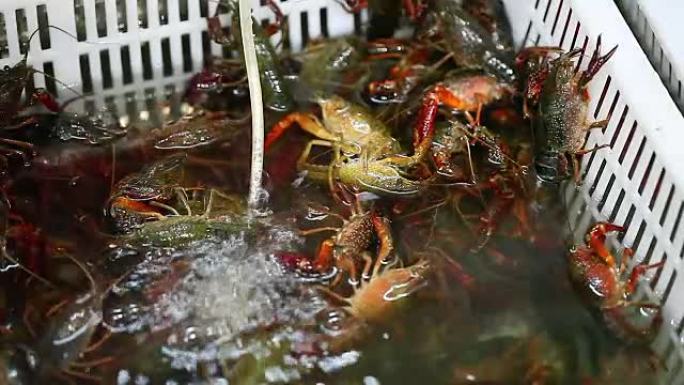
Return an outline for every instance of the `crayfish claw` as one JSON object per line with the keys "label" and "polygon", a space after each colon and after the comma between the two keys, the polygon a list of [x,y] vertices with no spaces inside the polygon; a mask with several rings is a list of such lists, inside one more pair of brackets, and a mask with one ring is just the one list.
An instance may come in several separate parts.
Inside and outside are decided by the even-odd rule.
{"label": "crayfish claw", "polygon": [[604,66],[617,50],[618,46],[619,45],[615,45],[609,52],[602,56],[601,56],[600,52],[601,46],[601,35],[597,39],[596,47],[593,53],[590,61],[586,70],[582,74],[579,81],[580,87],[588,84],[600,69]]}

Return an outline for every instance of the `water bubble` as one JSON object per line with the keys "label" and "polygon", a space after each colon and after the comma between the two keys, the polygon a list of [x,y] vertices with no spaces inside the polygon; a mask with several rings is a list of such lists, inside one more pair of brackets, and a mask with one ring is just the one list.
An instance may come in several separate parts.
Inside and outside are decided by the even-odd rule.
{"label": "water bubble", "polygon": [[130,118],[128,115],[124,115],[119,118],[119,125],[122,127],[127,127],[130,123]]}
{"label": "water bubble", "polygon": [[268,203],[270,199],[270,195],[268,191],[262,188],[258,188],[255,203],[252,212],[253,216],[260,218],[269,216],[273,213],[268,206]]}
{"label": "water bubble", "polygon": [[320,325],[321,329],[325,334],[334,336],[339,334],[345,329],[345,325],[348,317],[346,313],[341,309],[332,308],[334,309],[329,309],[323,312],[323,319]]}
{"label": "water bubble", "polygon": [[[189,271],[179,284],[159,298],[153,309],[153,322],[161,327],[187,323],[191,325],[177,341],[179,345],[199,341],[206,337],[229,339],[256,326],[272,323],[274,319],[283,320],[296,319],[308,313],[302,310],[310,307],[312,303],[299,287],[296,277],[283,270],[280,265],[263,250],[258,253],[251,253],[244,239],[239,237],[221,242],[198,242],[193,245],[187,256],[191,260]],[[283,247],[278,244],[270,247]]]}
{"label": "water bubble", "polygon": [[361,192],[356,195],[356,197],[359,201],[364,202],[379,200],[380,198],[379,196],[373,193],[369,192]]}
{"label": "water bubble", "polygon": [[266,369],[264,374],[268,383],[290,383],[297,380],[301,379],[301,376],[297,370],[291,368],[285,369],[279,366],[272,366],[267,368]]}
{"label": "water bubble", "polygon": [[292,187],[294,188],[298,188],[302,185],[306,178],[306,175],[309,174],[305,171],[301,171],[303,172],[298,173],[297,179],[296,177],[291,184]]}
{"label": "water bubble", "polygon": [[307,206],[307,212],[304,218],[308,221],[320,221],[324,220],[329,217],[330,209],[326,206],[320,205],[312,205]]}
{"label": "water bubble", "polygon": [[357,351],[348,351],[336,356],[331,356],[321,359],[318,363],[319,368],[326,373],[331,373],[340,370],[344,368],[355,364],[359,360],[361,356],[361,352]]}
{"label": "water bubble", "polygon": [[128,371],[126,370],[120,370],[117,374],[117,385],[125,385],[129,383],[131,379],[131,377]]}
{"label": "water bubble", "polygon": [[148,377],[141,374],[136,375],[136,376],[134,381],[135,385],[146,385],[150,384],[150,380]]}
{"label": "water bubble", "polygon": [[145,316],[146,309],[138,303],[133,302],[131,303],[125,303],[117,305],[109,306],[105,309],[104,322],[111,331],[116,332],[127,332],[132,333],[141,330],[149,321]]}

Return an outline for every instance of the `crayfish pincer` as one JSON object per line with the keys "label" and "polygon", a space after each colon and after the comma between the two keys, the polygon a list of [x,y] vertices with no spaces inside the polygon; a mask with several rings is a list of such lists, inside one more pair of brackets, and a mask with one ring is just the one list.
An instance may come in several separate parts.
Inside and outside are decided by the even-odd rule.
{"label": "crayfish pincer", "polygon": [[[535,140],[535,167],[539,178],[544,182],[558,183],[574,175],[576,183],[580,178],[578,157],[606,146],[599,146],[592,149],[583,150],[586,134],[589,129],[606,127],[607,121],[590,122],[587,118],[588,114],[589,95],[587,85],[616,51],[617,45],[602,57],[600,53],[601,39],[600,36],[586,70],[576,71],[577,64],[575,59],[582,54],[582,50],[575,50],[565,53],[556,48],[533,47],[525,50],[519,55],[519,62],[536,60],[536,70],[529,75],[526,96],[526,105],[531,111]],[[559,56],[554,59],[548,57],[560,52]]]}

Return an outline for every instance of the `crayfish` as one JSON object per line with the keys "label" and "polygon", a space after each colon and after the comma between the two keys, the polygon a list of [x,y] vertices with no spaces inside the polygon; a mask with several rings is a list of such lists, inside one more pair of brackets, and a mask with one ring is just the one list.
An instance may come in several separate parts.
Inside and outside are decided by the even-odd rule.
{"label": "crayfish", "polygon": [[[233,214],[239,213],[244,206],[241,200],[212,188],[183,186],[186,182],[185,168],[186,156],[182,154],[164,158],[138,172],[126,176],[117,183],[107,205],[107,212],[117,230],[126,233],[131,233],[138,229],[136,234],[153,238],[166,236],[167,231],[172,238],[174,231],[166,229],[173,227],[172,222],[177,223],[178,227],[210,228],[209,219],[215,217],[218,211]],[[195,215],[198,204],[205,214]],[[181,231],[176,231],[178,236]],[[203,196],[202,200],[197,198]]]}
{"label": "crayfish", "polygon": [[[580,173],[579,156],[606,147],[600,146],[587,150],[583,150],[587,131],[593,128],[604,128],[608,121],[587,122],[589,97],[587,85],[617,50],[617,46],[602,56],[600,52],[602,38],[598,37],[593,54],[586,70],[575,72],[576,64],[574,59],[581,54],[582,50],[574,50],[563,54],[551,61],[545,56],[558,51],[558,49],[533,47],[521,52],[517,60],[520,64],[534,58],[536,70],[530,74],[526,90],[526,106],[534,110],[532,119],[535,137],[535,166],[539,179],[548,182],[557,183],[574,174],[575,181],[579,183]],[[543,55],[540,61],[537,55]]]}
{"label": "crayfish", "polygon": [[445,53],[452,56],[454,61],[459,67],[467,69],[481,69],[503,81],[512,84],[518,79],[514,70],[512,48],[502,41],[512,41],[506,28],[490,31],[493,24],[484,25],[480,22],[482,13],[471,14],[458,1],[452,0],[436,0],[435,5],[427,14],[422,23],[422,29],[419,33],[419,40],[433,41],[437,37],[438,44]]}
{"label": "crayfish", "polygon": [[[664,266],[664,261],[653,264],[639,264],[632,268],[628,279],[624,278],[634,250],[625,247],[619,266],[615,258],[605,245],[606,235],[611,232],[621,232],[625,230],[622,226],[604,222],[598,222],[587,232],[585,245],[575,246],[567,255],[570,279],[581,296],[592,306],[601,312],[607,327],[621,337],[628,339],[647,339],[658,326],[662,320],[660,313],[660,306],[653,303],[635,302],[629,299],[637,288],[638,280],[646,271]],[[625,317],[624,310],[629,307],[657,309],[658,313],[653,319],[649,329],[640,329],[633,325]]]}
{"label": "crayfish", "polygon": [[[325,227],[309,229],[301,231],[301,235],[310,235],[322,232],[332,231],[336,233],[322,242],[312,266],[314,271],[320,273],[326,273],[334,267],[338,270],[335,282],[344,274],[348,274],[351,280],[355,280],[357,276],[357,262],[363,260],[365,264],[362,275],[367,276],[372,263],[372,258],[368,251],[375,233],[379,241],[379,253],[385,257],[391,253],[393,247],[387,220],[373,212],[365,211],[357,196],[351,197],[345,186],[340,184],[337,193],[341,195],[344,203],[349,206],[351,213],[348,219],[336,214],[332,214],[342,220],[342,227]],[[359,281],[353,281],[355,285]]]}
{"label": "crayfish", "polygon": [[[24,110],[33,105],[36,100],[52,112],[59,112],[61,108],[53,96],[43,89],[34,89],[32,77],[37,71],[28,65],[28,49],[23,58],[13,66],[6,66],[0,70],[0,130],[11,131],[37,124],[36,117],[20,115]],[[11,139],[4,137],[0,137],[0,150],[2,162],[6,164],[9,156],[18,154],[27,164],[29,156],[34,156],[33,144]],[[28,39],[28,45],[40,30],[35,30]]]}
{"label": "crayfish", "polygon": [[160,129],[152,131],[155,141],[154,148],[161,150],[175,150],[182,149],[186,150],[193,149],[210,145],[220,141],[230,142],[239,132],[239,127],[248,121],[251,116],[250,112],[244,117],[233,119],[228,112],[222,111],[213,112],[200,109],[201,110],[191,111],[176,120],[170,122],[164,127]]}
{"label": "crayfish", "polygon": [[112,363],[115,359],[110,356],[98,358],[88,358],[110,339],[111,333],[103,328],[98,328],[102,324],[103,302],[110,291],[121,279],[115,280],[105,288],[100,287],[84,264],[71,255],[65,254],[81,270],[90,283],[90,290],[86,293],[80,295],[72,300],[64,300],[51,307],[46,314],[49,318],[47,324],[42,331],[36,342],[35,349],[38,354],[33,360],[29,360],[34,370],[35,380],[39,383],[44,383],[50,379],[59,379],[71,381],[70,377],[88,381],[98,382],[103,379],[92,373],[95,369]]}
{"label": "crayfish", "polygon": [[[434,129],[434,116],[437,106],[428,106],[419,116],[416,131],[414,135],[414,154],[410,156],[401,155],[398,141],[389,135],[389,128],[371,114],[367,109],[336,96],[320,97],[316,100],[322,109],[323,123],[315,115],[296,112],[288,115],[275,125],[267,137],[264,148],[269,149],[284,132],[295,123],[318,138],[309,142],[298,161],[298,170],[307,172],[307,176],[315,180],[330,183],[330,187],[334,190],[332,183],[336,178],[343,183],[352,187],[384,195],[415,195],[422,189],[422,182],[404,176],[405,170],[418,164],[427,153]],[[330,165],[318,165],[309,163],[308,158],[314,145],[333,148],[333,159]]]}
{"label": "crayfish", "polygon": [[[240,233],[248,227],[242,215],[246,206],[241,198],[225,194],[215,189],[179,189],[179,199],[187,211],[182,214],[171,214],[163,217],[159,220],[144,223],[132,233],[123,238],[124,243],[131,245],[141,245],[153,247],[184,247],[194,241],[216,237],[218,238]],[[197,214],[197,209],[201,210],[201,214]],[[189,192],[194,194],[189,196]],[[200,195],[202,199],[198,199]]]}
{"label": "crayfish", "polygon": [[343,309],[357,319],[365,322],[378,324],[386,321],[398,308],[398,302],[422,287],[426,284],[426,274],[430,267],[429,261],[421,260],[407,267],[397,267],[400,263],[400,259],[386,260],[378,257],[368,269],[369,274],[360,279],[361,283],[348,299],[329,290],[323,290],[329,295],[345,305]]}
{"label": "crayfish", "polygon": [[176,195],[181,193],[180,183],[183,179],[184,171],[185,155],[175,155],[163,159],[145,168],[139,172],[126,176],[117,183],[108,204],[107,212],[117,228],[122,231],[127,232],[151,219],[158,219],[165,218],[163,212],[169,212],[173,214],[178,214],[177,210],[168,204]]}
{"label": "crayfish", "polygon": [[[486,104],[501,99],[505,94],[512,95],[514,90],[513,85],[517,78],[513,65],[513,55],[512,40],[508,23],[497,2],[474,0],[461,3],[451,0],[436,1],[436,3],[423,22],[422,28],[416,36],[418,43],[407,51],[398,64],[391,69],[389,80],[372,82],[369,87],[371,98],[375,101],[401,103],[414,88],[442,75],[436,70],[450,60],[457,65],[458,71],[446,75],[446,79],[434,86],[432,92],[440,97],[441,102],[452,108],[474,111],[478,103]],[[437,47],[437,51],[443,53],[441,59],[433,63],[428,62],[435,52],[427,47]]]}
{"label": "crayfish", "polygon": [[[288,111],[293,107],[293,103],[289,88],[285,82],[282,69],[275,48],[269,38],[281,29],[286,29],[285,19],[283,14],[275,2],[268,0],[266,2],[276,16],[276,23],[263,27],[253,19],[253,25],[255,48],[257,57],[264,102],[267,107],[275,111]],[[241,47],[237,1],[231,0],[227,4],[228,11],[232,16],[231,26],[232,30],[230,34],[225,33],[217,16],[208,19],[208,28],[213,40],[229,48]],[[220,86],[224,78],[223,74],[213,74],[207,73],[210,82],[204,82],[203,87]],[[283,37],[287,33],[283,30]]]}
{"label": "crayfish", "polygon": [[[13,66],[6,66],[0,70],[0,130],[5,133],[0,139],[0,162],[7,166],[8,158],[14,155],[20,157],[25,164],[29,164],[29,159],[35,155],[34,145],[23,139],[19,140],[17,133],[22,129],[34,126],[41,127],[50,125],[49,135],[63,141],[72,140],[84,141],[91,144],[99,144],[122,136],[126,133],[119,124],[112,119],[95,116],[83,116],[65,111],[68,104],[83,96],[67,85],[62,83],[64,87],[75,94],[76,98],[61,104],[46,90],[41,88],[35,88],[33,84],[33,75],[42,72],[28,65],[28,49],[23,58]],[[36,101],[45,107],[49,113],[37,112],[24,113],[28,108],[35,106]],[[57,30],[75,38],[71,33],[55,26],[46,26],[49,28]],[[38,29],[32,33],[27,42],[29,46],[31,41],[42,29]],[[61,83],[58,79],[52,78],[56,82]],[[45,73],[46,78],[51,76]]]}
{"label": "crayfish", "polygon": [[499,81],[495,76],[477,71],[457,71],[447,75],[445,79],[433,86],[430,92],[438,99],[440,103],[450,108],[460,111],[476,111],[483,106],[511,97],[514,93],[514,89],[510,84]]}
{"label": "crayfish", "polygon": [[[349,329],[334,338],[330,345],[338,347],[358,338],[361,327],[386,323],[401,307],[407,297],[427,284],[426,277],[431,265],[425,258],[407,267],[401,266],[402,262],[398,256],[394,255],[394,244],[388,219],[370,213],[358,213],[359,207],[357,207],[349,220],[344,222],[343,227],[333,236],[322,243],[317,260],[317,264],[330,264],[331,259],[342,269],[328,287],[319,286],[320,290],[342,305],[342,310],[351,315],[357,327]],[[336,292],[341,272],[348,273],[352,291],[348,297]],[[375,258],[367,251],[373,231],[380,241]],[[356,265],[362,259],[364,267],[360,271],[356,269]]]}

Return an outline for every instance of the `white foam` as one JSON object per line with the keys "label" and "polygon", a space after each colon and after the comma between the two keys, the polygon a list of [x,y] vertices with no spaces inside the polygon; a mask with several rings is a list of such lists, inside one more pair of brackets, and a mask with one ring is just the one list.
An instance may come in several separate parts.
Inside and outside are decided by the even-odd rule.
{"label": "white foam", "polygon": [[[295,232],[277,227],[270,227],[256,247],[250,247],[242,234],[220,241],[202,241],[193,243],[188,251],[180,253],[190,264],[189,270],[178,284],[169,291],[161,295],[153,305],[148,306],[145,322],[152,331],[172,330],[162,351],[170,359],[173,367],[194,370],[198,362],[215,360],[220,352],[222,358],[236,358],[246,353],[268,357],[270,346],[262,344],[246,347],[232,341],[243,333],[265,326],[295,324],[311,320],[323,305],[322,301],[314,299],[314,292],[271,257],[273,251],[286,249],[301,241]],[[290,371],[280,372],[273,368],[270,373],[277,377],[284,373],[291,375]]]}

